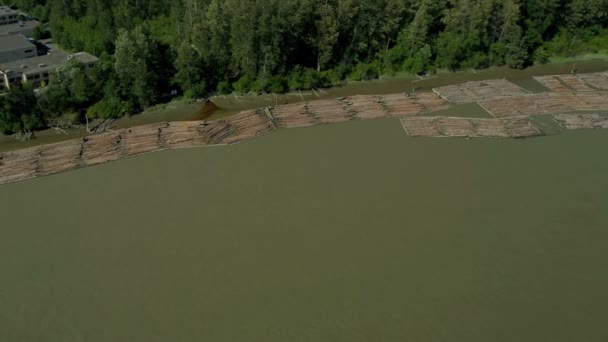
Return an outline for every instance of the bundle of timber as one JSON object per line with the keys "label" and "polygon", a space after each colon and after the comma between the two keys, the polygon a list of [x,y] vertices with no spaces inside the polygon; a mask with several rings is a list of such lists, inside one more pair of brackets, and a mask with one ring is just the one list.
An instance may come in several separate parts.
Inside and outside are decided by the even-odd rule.
{"label": "bundle of timber", "polygon": [[424,92],[420,93],[416,93],[414,96],[414,101],[423,107],[423,112],[432,111],[446,109],[449,107],[449,103],[435,93],[433,92]]}
{"label": "bundle of timber", "polygon": [[608,76],[607,74],[597,73],[593,73],[591,74],[581,74],[577,75],[581,80],[593,87],[597,89],[606,90],[608,90]]}
{"label": "bundle of timber", "polygon": [[501,119],[484,119],[445,117],[402,117],[401,120],[404,128],[408,135],[412,136],[433,137],[468,137],[521,138],[537,136],[542,134],[537,128],[533,126],[528,117],[520,117]]}
{"label": "bundle of timber", "polygon": [[34,147],[10,152],[0,153],[0,184],[12,182],[36,177],[38,166],[38,160],[40,153],[40,147]]}
{"label": "bundle of timber", "polygon": [[523,95],[529,93],[517,85],[503,79],[496,79],[494,80],[490,80],[464,83],[464,84],[446,86],[433,89],[434,92],[443,98],[450,102],[460,104],[465,103],[469,103],[483,100],[503,98]]}
{"label": "bundle of timber", "polygon": [[41,146],[39,151],[37,175],[47,175],[78,168],[84,166],[84,162],[82,158],[83,146],[82,140],[72,140],[64,142]]}
{"label": "bundle of timber", "polygon": [[595,89],[586,84],[583,80],[576,76],[572,75],[566,75],[568,74],[564,75],[558,75],[557,77],[565,84],[570,88],[576,91],[594,91]]}
{"label": "bundle of timber", "polygon": [[561,92],[557,93],[544,93],[501,99],[489,100],[478,103],[495,116],[499,117],[503,117],[527,115],[554,114],[576,111],[587,110],[608,110],[608,92],[590,92],[570,93]]}
{"label": "bundle of timber", "polygon": [[585,129],[604,128],[608,128],[608,116],[604,116],[599,114],[591,113],[589,114],[560,114],[552,116],[565,128],[568,129]]}
{"label": "bundle of timber", "polygon": [[82,139],[83,147],[81,153],[84,164],[89,165],[95,165],[123,158],[127,155],[124,141],[124,137],[126,130],[122,130],[107,132],[101,134],[88,136]]}
{"label": "bundle of timber", "polygon": [[200,124],[197,128],[197,133],[201,138],[204,143],[203,145],[219,145],[223,144],[223,140],[231,136],[236,132],[236,128],[224,120],[216,120],[218,121],[207,122]]}
{"label": "bundle of timber", "polygon": [[608,92],[588,92],[586,93],[580,93],[573,96],[564,98],[564,104],[572,106],[576,110],[608,110]]}
{"label": "bundle of timber", "polygon": [[431,92],[423,92],[421,93],[415,93],[394,94],[382,96],[382,102],[385,108],[389,111],[391,116],[409,116],[431,111],[439,110],[448,108],[448,103],[436,94]]}
{"label": "bundle of timber", "polygon": [[549,76],[535,76],[534,79],[539,82],[552,91],[557,92],[585,91],[591,91],[595,90],[595,89],[586,84],[584,80],[579,77],[572,75],[553,75]]}
{"label": "bundle of timber", "polygon": [[[384,95],[382,98],[383,103],[390,113],[394,116],[404,116],[415,115],[421,113],[425,109],[423,105],[417,102],[417,97],[413,94],[403,93],[405,94],[396,94]],[[440,98],[434,94],[432,95],[436,98]]]}
{"label": "bundle of timber", "polygon": [[313,125],[318,123],[317,119],[314,116],[308,109],[308,104],[304,103],[299,103],[293,104],[282,105],[270,110],[278,128],[288,128],[308,126]]}
{"label": "bundle of timber", "polygon": [[313,101],[306,103],[283,105],[270,110],[278,128],[287,128],[307,126],[318,124],[342,122],[347,121],[373,119],[394,116],[415,115],[425,112],[448,108],[448,103],[434,93],[428,92],[416,94],[395,94],[379,96],[375,95],[360,95],[328,100]]}
{"label": "bundle of timber", "polygon": [[572,90],[562,83],[557,77],[553,76],[534,76],[533,78],[547,88],[552,91],[557,92],[571,92]]}
{"label": "bundle of timber", "polygon": [[164,128],[168,126],[167,122],[134,127],[126,130],[124,137],[124,144],[126,147],[126,155],[130,156],[157,151],[165,148],[165,140],[162,133]]}
{"label": "bundle of timber", "polygon": [[199,121],[193,121],[191,122],[171,122],[167,124],[167,127],[162,129],[162,138],[164,141],[164,145],[168,148],[187,148],[201,146],[205,145],[204,139],[199,133],[199,128],[203,123]]}
{"label": "bundle of timber", "polygon": [[274,131],[276,127],[274,120],[269,110],[267,108],[258,110],[243,112],[227,118],[224,121],[229,125],[231,134],[224,137],[220,140],[218,140],[218,143],[228,144],[245,141]]}
{"label": "bundle of timber", "polygon": [[[357,96],[357,97],[350,98],[326,100],[312,101],[307,104],[307,110],[315,120],[315,124],[322,124],[343,122],[348,121],[353,119],[356,110],[351,107],[351,104],[358,103],[363,106],[366,101],[364,98],[370,98],[367,96]],[[354,102],[352,102],[353,98],[354,98]]]}
{"label": "bundle of timber", "polygon": [[368,119],[382,118],[390,115],[389,109],[386,104],[382,96],[364,96],[360,95],[358,96],[353,96],[345,98],[342,101],[348,108],[351,114],[348,118],[351,119],[355,118],[363,120]]}

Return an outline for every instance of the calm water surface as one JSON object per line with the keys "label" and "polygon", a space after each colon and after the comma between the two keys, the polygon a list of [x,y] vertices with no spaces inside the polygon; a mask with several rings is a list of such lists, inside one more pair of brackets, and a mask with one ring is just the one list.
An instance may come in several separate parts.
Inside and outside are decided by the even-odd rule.
{"label": "calm water surface", "polygon": [[580,131],[531,140],[416,139],[405,136],[398,120],[388,119],[281,131],[258,140],[227,147],[168,151],[0,187],[0,341],[467,341],[607,341],[606,308],[608,304],[608,157],[603,151],[608,142],[608,131]]}

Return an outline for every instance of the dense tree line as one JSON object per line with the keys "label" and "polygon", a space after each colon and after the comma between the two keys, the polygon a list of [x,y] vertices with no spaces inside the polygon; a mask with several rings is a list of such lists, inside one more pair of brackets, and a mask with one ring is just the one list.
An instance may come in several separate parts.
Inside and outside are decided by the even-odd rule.
{"label": "dense tree line", "polygon": [[108,117],[137,112],[159,101],[175,88],[190,98],[217,92],[277,92],[338,84],[347,78],[360,80],[398,72],[423,73],[441,69],[481,68],[498,65],[520,68],[547,61],[549,57],[600,51],[608,46],[608,0],[131,0],[1,0],[29,12],[48,24],[56,43],[67,49],[87,51],[101,57],[101,62],[88,74],[73,64],[65,75],[58,75],[40,102],[52,108],[53,113],[80,112],[89,107],[89,116]]}

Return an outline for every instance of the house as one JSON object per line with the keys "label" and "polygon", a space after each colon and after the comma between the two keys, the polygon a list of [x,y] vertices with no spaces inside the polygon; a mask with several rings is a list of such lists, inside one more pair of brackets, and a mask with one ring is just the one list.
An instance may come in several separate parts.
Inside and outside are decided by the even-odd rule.
{"label": "house", "polygon": [[37,48],[35,44],[34,44],[23,35],[11,35],[7,36],[0,36],[0,63],[4,63],[16,60],[28,58],[37,56]]}
{"label": "house", "polygon": [[98,58],[85,52],[70,54],[64,51],[57,49],[51,49],[50,54],[13,61],[5,63],[0,63],[0,88],[8,88],[12,85],[32,82],[37,87],[41,87],[43,83],[48,83],[52,72],[60,69],[71,60],[76,60],[91,68],[98,60]]}

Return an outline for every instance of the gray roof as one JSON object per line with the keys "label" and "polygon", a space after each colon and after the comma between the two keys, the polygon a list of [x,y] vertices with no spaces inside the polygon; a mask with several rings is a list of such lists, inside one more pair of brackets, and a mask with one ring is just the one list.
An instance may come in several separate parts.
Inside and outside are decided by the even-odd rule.
{"label": "gray roof", "polygon": [[12,51],[17,50],[31,48],[36,49],[36,46],[31,42],[23,35],[11,35],[7,36],[0,36],[0,52]]}
{"label": "gray roof", "polygon": [[0,25],[0,36],[22,33],[24,34],[28,34],[34,30],[39,24],[39,22],[34,20],[29,20],[27,21],[4,25]]}
{"label": "gray roof", "polygon": [[0,6],[0,15],[9,14],[17,14],[17,11],[14,10],[7,6]]}
{"label": "gray roof", "polygon": [[98,58],[85,52],[76,53],[71,55],[64,51],[60,50],[52,50],[52,52],[46,55],[28,58],[16,61],[0,64],[0,71],[4,72],[7,70],[11,70],[12,72],[16,72],[28,74],[33,74],[46,71],[55,70],[68,62],[72,58],[86,64],[96,62]]}

